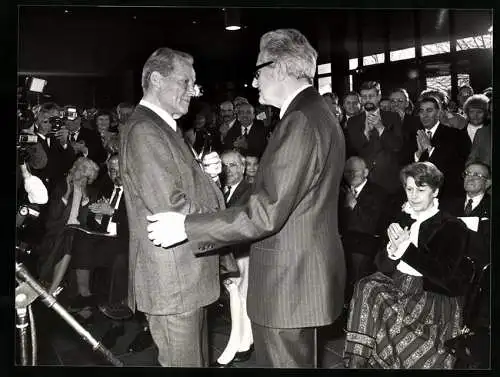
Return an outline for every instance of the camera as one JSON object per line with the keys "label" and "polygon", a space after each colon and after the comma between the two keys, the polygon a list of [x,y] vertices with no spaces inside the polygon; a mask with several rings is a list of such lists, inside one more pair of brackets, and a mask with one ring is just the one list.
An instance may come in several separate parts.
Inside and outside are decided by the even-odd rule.
{"label": "camera", "polygon": [[49,118],[49,121],[51,125],[51,131],[50,129],[49,133],[54,133],[58,131],[63,127],[64,123],[64,117],[60,116],[53,116]]}

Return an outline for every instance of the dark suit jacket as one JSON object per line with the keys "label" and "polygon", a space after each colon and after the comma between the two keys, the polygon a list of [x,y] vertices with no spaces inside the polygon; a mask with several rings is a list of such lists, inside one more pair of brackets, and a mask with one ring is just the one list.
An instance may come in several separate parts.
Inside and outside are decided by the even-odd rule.
{"label": "dark suit jacket", "polygon": [[[474,217],[479,217],[479,224],[477,233],[471,230],[469,250],[469,254],[474,258],[483,266],[491,261],[491,249],[490,245],[491,237],[490,238],[491,217],[490,213],[491,209],[491,196],[487,193],[486,193],[481,201],[473,210],[469,216]],[[465,194],[459,197],[450,198],[450,199],[442,202],[441,207],[450,214],[457,217],[462,217],[466,216],[464,212],[466,201],[466,196]]]}
{"label": "dark suit jacket", "polygon": [[419,117],[413,115],[405,114],[402,125],[403,145],[400,154],[400,163],[402,167],[414,162],[414,146],[416,142],[416,134],[418,129],[421,128],[421,125]]}
{"label": "dark suit jacket", "polygon": [[[117,224],[117,237],[124,242],[126,242],[128,248],[129,236],[128,221],[125,202],[125,197],[123,192],[117,209],[112,216],[108,216],[104,215],[101,223],[98,223],[95,218],[95,214],[93,212],[89,212],[87,219],[87,227],[96,231],[105,233],[107,230],[107,226],[110,220],[111,221]],[[110,200],[114,189],[114,185],[108,174],[101,176],[92,186],[91,189],[93,192],[93,197],[97,200],[103,197]],[[108,221],[106,221],[108,217]]]}
{"label": "dark suit jacket", "polygon": [[[268,130],[264,126],[262,122],[254,119],[251,129],[247,136],[247,142],[248,148],[239,150],[244,156],[248,152],[252,152],[258,156],[262,156],[267,144],[267,140]],[[242,135],[241,130],[241,124],[237,120],[232,128],[228,132],[224,141],[224,149],[228,150],[233,149],[233,144],[237,138]]]}
{"label": "dark suit jacket", "polygon": [[[221,281],[228,277],[235,276],[240,276],[238,266],[235,258],[237,258],[248,255],[251,244],[249,243],[242,244],[234,245],[226,248],[227,252],[219,251],[220,257],[220,265]],[[249,197],[251,184],[244,179],[237,186],[226,205],[228,207],[245,204]]]}
{"label": "dark suit jacket", "polygon": [[470,153],[468,157],[468,162],[476,161],[480,161],[487,164],[491,167],[492,141],[492,130],[490,126],[485,125],[480,129],[476,133],[471,148]]}
{"label": "dark suit jacket", "polygon": [[139,104],[120,133],[120,168],[122,177],[130,231],[129,264],[129,306],[134,309],[136,300],[138,309],[146,313],[162,315],[187,312],[206,306],[217,300],[220,294],[219,269],[219,256],[196,257],[193,252],[198,251],[198,243],[190,241],[165,249],[154,245],[148,238],[146,216],[165,211],[176,211],[185,214],[213,212],[225,207],[223,196],[218,187],[202,170],[182,136],[176,132],[153,111]]}
{"label": "dark suit jacket", "polygon": [[345,205],[346,188],[342,187],[339,206],[339,225],[344,247],[346,253],[356,253],[373,256],[377,253],[379,244],[380,236],[387,228],[387,223],[385,214],[387,209],[387,194],[381,187],[369,181],[367,182],[358,196],[356,205],[353,209]]}
{"label": "dark suit jacket", "polygon": [[337,203],[345,158],[345,142],[338,122],[323,99],[314,88],[310,87],[301,92],[294,98],[274,130],[261,160],[259,169],[246,204],[230,208],[213,215],[188,215],[185,222],[188,239],[199,244],[195,253],[201,255],[206,251],[237,243],[254,241],[251,247],[249,264],[248,313],[251,320],[260,325],[278,328],[296,328],[331,324],[342,311],[346,273],[343,249],[338,231]]}
{"label": "dark suit jacket", "polygon": [[[439,211],[437,214],[421,223],[419,230],[418,242],[419,246],[410,245],[401,259],[423,275],[424,290],[430,291],[451,296],[459,296],[464,294],[469,286],[468,279],[470,278],[464,260],[468,253],[468,246],[470,233],[463,222],[443,211]],[[395,270],[399,260],[394,261],[388,258],[386,249],[388,238],[377,255],[376,262],[378,269],[385,273],[391,273]],[[395,221],[403,227],[412,225],[413,221],[406,213],[401,213]]]}
{"label": "dark suit jacket", "polygon": [[88,157],[98,164],[98,165],[106,161],[107,153],[104,147],[103,147],[101,139],[98,133],[94,130],[81,127],[78,134],[77,141],[84,141],[88,149]]}
{"label": "dark suit jacket", "polygon": [[64,149],[55,137],[51,137],[50,146],[49,148],[46,140],[39,139],[38,143],[43,149],[47,157],[47,163],[43,169],[31,169],[32,174],[38,176],[44,183],[51,193],[57,183],[63,179],[65,175],[70,169],[76,159],[76,155],[69,142],[66,149]]}
{"label": "dark suit jacket", "polygon": [[[430,157],[426,151],[420,157],[419,161],[430,161],[444,174],[444,182],[439,194],[440,198],[458,196],[463,193],[463,181],[461,175],[465,167],[466,159],[469,153],[467,149],[467,143],[470,142],[468,136],[459,130],[439,124],[431,142],[434,149]],[[416,139],[413,150],[417,149]]]}
{"label": "dark suit jacket", "polygon": [[401,189],[401,184],[399,180],[400,162],[400,153],[403,147],[403,139],[401,125],[401,120],[396,113],[380,110],[381,118],[385,128],[381,136],[372,136],[368,140],[364,133],[366,117],[365,111],[349,119],[346,130],[346,139],[349,156],[355,155],[364,158],[370,170],[370,179],[375,183],[382,187],[390,194],[397,192]]}

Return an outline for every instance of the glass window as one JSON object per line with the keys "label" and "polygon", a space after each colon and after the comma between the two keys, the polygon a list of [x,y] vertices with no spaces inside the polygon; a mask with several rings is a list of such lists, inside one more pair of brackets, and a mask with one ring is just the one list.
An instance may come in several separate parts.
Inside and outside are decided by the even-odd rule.
{"label": "glass window", "polygon": [[451,88],[451,75],[447,75],[445,76],[441,76],[427,77],[426,80],[426,87],[429,88],[433,88],[440,89],[448,93],[448,92]]}
{"label": "glass window", "polygon": [[321,95],[328,92],[332,92],[332,80],[330,76],[326,76],[324,77],[319,77],[318,80],[318,90]]}
{"label": "glass window", "polygon": [[457,51],[465,50],[470,49],[476,49],[478,48],[483,49],[492,48],[492,36],[487,34],[483,35],[472,37],[458,39],[456,47]]}
{"label": "glass window", "polygon": [[399,50],[391,51],[390,54],[390,60],[392,61],[396,61],[408,59],[415,58],[415,47],[410,47],[412,48],[408,48]]}
{"label": "glass window", "polygon": [[377,64],[384,63],[385,59],[384,53],[380,53],[378,54],[366,56],[363,57],[363,65],[365,66]]}
{"label": "glass window", "polygon": [[424,45],[422,47],[422,56],[427,56],[445,53],[449,53],[450,51],[450,42],[448,41],[444,41],[446,42],[442,42]]}
{"label": "glass window", "polygon": [[331,63],[324,63],[326,64],[322,64],[318,65],[318,75],[327,74],[331,73]]}
{"label": "glass window", "polygon": [[464,85],[469,85],[470,87],[470,75],[468,74],[458,74],[458,88],[459,88]]}
{"label": "glass window", "polygon": [[358,68],[358,59],[356,58],[352,58],[354,59],[349,59],[349,70],[353,70],[357,68]]}

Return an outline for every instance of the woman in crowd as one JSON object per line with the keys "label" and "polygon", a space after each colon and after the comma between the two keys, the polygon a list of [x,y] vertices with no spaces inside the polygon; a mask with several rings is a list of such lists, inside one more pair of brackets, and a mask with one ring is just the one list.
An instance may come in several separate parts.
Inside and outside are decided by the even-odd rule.
{"label": "woman in crowd", "polygon": [[386,247],[377,257],[378,270],[386,273],[378,272],[360,280],[356,285],[350,306],[344,355],[348,368],[419,369],[435,368],[442,369],[452,369],[455,358],[445,350],[443,342],[458,335],[462,325],[462,297],[468,284],[469,274],[465,271],[464,258],[468,242],[468,231],[464,223],[452,216],[439,210],[437,196],[444,176],[431,162],[417,162],[402,169],[400,175],[408,200],[403,206],[402,212],[387,230],[388,242]]}
{"label": "woman in crowd", "polygon": [[246,179],[248,183],[253,183],[259,166],[259,157],[255,155],[247,154],[245,157],[245,179]]}
{"label": "woman in crowd", "polygon": [[40,278],[45,281],[52,281],[48,292],[53,293],[62,281],[70,261],[74,230],[67,227],[69,225],[79,225],[84,223],[88,213],[88,205],[91,201],[89,197],[89,186],[97,177],[99,170],[98,165],[87,157],[80,157],[75,162],[64,180],[55,187],[48,204],[46,219],[46,233],[39,247],[39,255],[43,258],[41,267]]}

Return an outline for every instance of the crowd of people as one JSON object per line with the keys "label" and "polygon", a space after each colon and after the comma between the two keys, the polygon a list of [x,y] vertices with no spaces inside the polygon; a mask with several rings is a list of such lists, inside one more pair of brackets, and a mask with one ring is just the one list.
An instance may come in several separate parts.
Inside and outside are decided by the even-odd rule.
{"label": "crowd of people", "polygon": [[[68,304],[83,323],[91,317],[93,306],[112,319],[134,318],[143,324],[141,343],[154,341],[159,350],[158,361],[163,366],[204,366],[227,367],[256,353],[258,365],[276,367],[317,367],[317,329],[346,315],[345,361],[351,368],[453,368],[455,358],[445,349],[444,342],[459,335],[462,325],[463,296],[469,282],[462,263],[467,255],[482,267],[490,263],[490,222],[492,89],[476,95],[470,86],[460,87],[456,105],[445,91],[429,88],[420,93],[414,106],[404,88],[392,89],[384,99],[379,82],[364,82],[357,92],[319,94],[312,86],[318,54],[301,33],[292,29],[280,29],[263,34],[252,86],[259,90],[259,105],[241,96],[216,104],[204,102],[188,107],[196,94],[193,58],[186,53],[160,47],[145,62],[142,77],[143,97],[137,106],[124,102],[111,111],[45,104],[32,108],[34,123],[23,125],[22,134],[36,135],[36,142],[26,145],[19,175],[18,201],[35,206],[40,213],[29,236],[38,258],[38,276],[52,294],[65,279],[73,276],[77,293]],[[219,299],[222,286],[230,300],[231,332],[228,344],[216,361],[208,362],[206,307]],[[32,200],[41,185],[29,183],[32,176],[39,178],[48,192],[48,202]],[[115,326],[106,344],[123,332],[123,326]],[[100,284],[95,275],[102,272]]]}

